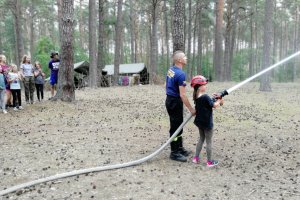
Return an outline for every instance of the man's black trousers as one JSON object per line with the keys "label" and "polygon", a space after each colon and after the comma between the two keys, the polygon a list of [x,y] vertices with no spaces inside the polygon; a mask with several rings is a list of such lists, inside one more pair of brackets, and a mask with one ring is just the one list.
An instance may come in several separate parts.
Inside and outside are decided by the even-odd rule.
{"label": "man's black trousers", "polygon": [[[183,103],[180,97],[175,97],[169,96],[167,95],[166,101],[165,103],[167,111],[169,116],[170,122],[170,131],[169,129],[170,137],[171,137],[182,123],[183,121]],[[182,146],[182,139],[181,135],[183,132],[183,130],[181,130],[177,136],[171,143],[171,151],[174,152],[178,152],[179,150]]]}

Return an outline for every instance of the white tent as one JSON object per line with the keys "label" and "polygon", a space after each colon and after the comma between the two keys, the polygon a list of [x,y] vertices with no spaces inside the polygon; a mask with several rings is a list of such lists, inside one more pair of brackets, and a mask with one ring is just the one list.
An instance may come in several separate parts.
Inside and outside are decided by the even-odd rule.
{"label": "white tent", "polygon": [[[143,71],[146,67],[144,63],[135,63],[131,64],[120,64],[119,69],[119,74],[137,74]],[[114,75],[114,65],[106,65],[103,71],[107,72],[107,75]]]}

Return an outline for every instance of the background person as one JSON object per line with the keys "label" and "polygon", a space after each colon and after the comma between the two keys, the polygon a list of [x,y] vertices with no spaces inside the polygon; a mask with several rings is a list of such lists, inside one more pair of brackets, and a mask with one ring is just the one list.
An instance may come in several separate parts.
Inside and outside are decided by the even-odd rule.
{"label": "background person", "polygon": [[53,98],[55,94],[54,94],[56,90],[56,87],[58,79],[58,74],[60,63],[59,57],[57,52],[52,52],[50,56],[51,59],[48,66],[51,71],[50,78],[51,91],[51,95],[50,99],[52,99]]}
{"label": "background person", "polygon": [[12,107],[12,97],[10,88],[10,84],[8,82],[8,74],[11,70],[11,67],[6,64],[6,59],[5,55],[0,55],[0,65],[2,69],[3,74],[5,79],[6,91],[5,90],[6,94],[6,99],[5,101],[6,107]]}
{"label": "background person", "polygon": [[[35,88],[34,79],[34,68],[32,64],[31,65],[31,60],[30,56],[26,55],[24,55],[22,59],[22,62],[20,67],[22,76],[23,76],[24,80],[25,98],[27,104],[33,104],[34,102],[34,92]],[[30,97],[30,101],[29,99]]]}
{"label": "background person", "polygon": [[0,105],[2,110],[4,114],[7,114],[5,102],[5,95],[6,91],[5,78],[2,72],[2,68],[0,65]]}
{"label": "background person", "polygon": [[44,99],[44,82],[45,74],[42,70],[41,65],[37,60],[35,63],[34,73],[35,81],[36,90],[38,101],[40,101]]}
{"label": "background person", "polygon": [[[17,109],[21,110],[23,109],[21,99],[21,86],[20,82],[22,78],[22,76],[18,71],[18,69],[16,65],[12,64],[12,72],[11,72],[8,74],[10,86],[11,91],[13,98],[13,106],[15,111],[19,110]],[[17,103],[18,101],[18,105]]]}

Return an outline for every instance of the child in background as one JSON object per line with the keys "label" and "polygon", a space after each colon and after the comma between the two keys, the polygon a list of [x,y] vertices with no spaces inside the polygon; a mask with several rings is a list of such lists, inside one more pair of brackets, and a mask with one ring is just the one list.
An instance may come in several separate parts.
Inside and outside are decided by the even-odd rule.
{"label": "child in background", "polygon": [[[8,74],[9,79],[8,80],[10,84],[10,86],[11,92],[13,96],[13,106],[15,111],[19,110],[17,109],[21,110],[23,109],[21,101],[21,86],[20,81],[22,78],[20,73],[19,73],[16,65],[12,64],[11,66],[13,71]],[[17,104],[16,102],[18,102],[18,106]]]}
{"label": "child in background", "polygon": [[35,83],[36,89],[38,101],[39,101],[43,100],[44,96],[44,81],[45,73],[43,73],[41,66],[41,64],[37,61],[36,60],[35,65],[34,71]]}
{"label": "child in background", "polygon": [[2,68],[0,64],[0,105],[4,114],[7,114],[5,102],[5,95],[6,91],[5,78],[2,72]]}
{"label": "child in background", "polygon": [[10,72],[11,68],[11,67],[6,64],[6,56],[4,55],[0,55],[0,65],[2,68],[2,72],[5,78],[6,90],[6,99],[5,101],[6,107],[11,107],[12,105],[12,95],[10,89],[10,84],[8,82],[8,73]]}
{"label": "child in background", "polygon": [[51,93],[51,97],[48,99],[50,100],[54,97],[56,89],[56,87],[58,80],[58,74],[60,65],[60,61],[59,56],[57,52],[52,52],[50,56],[51,59],[48,65],[48,66],[51,71],[50,77]]}
{"label": "child in background", "polygon": [[203,144],[206,139],[207,166],[212,167],[218,165],[218,161],[212,159],[212,147],[213,125],[213,108],[216,108],[224,103],[223,99],[218,99],[214,100],[206,94],[205,95],[206,89],[206,85],[209,81],[203,76],[199,75],[194,77],[191,82],[191,85],[194,89],[193,97],[195,104],[196,112],[196,116],[194,122],[194,124],[199,128],[200,138],[196,148],[195,156],[193,158],[192,162],[196,164],[200,163],[199,155],[203,145]]}

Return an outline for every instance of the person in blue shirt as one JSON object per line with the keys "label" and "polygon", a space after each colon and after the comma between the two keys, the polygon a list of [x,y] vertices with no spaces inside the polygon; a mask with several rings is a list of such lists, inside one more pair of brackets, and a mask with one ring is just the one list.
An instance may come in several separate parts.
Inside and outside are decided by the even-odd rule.
{"label": "person in blue shirt", "polygon": [[58,79],[58,74],[60,63],[59,56],[58,58],[58,53],[56,52],[52,52],[50,56],[51,59],[49,63],[49,68],[51,71],[50,77],[51,93],[51,98],[50,98],[51,100],[54,96],[54,94],[55,92]]}
{"label": "person in blue shirt", "polygon": [[[182,69],[187,63],[187,58],[184,53],[185,52],[180,51],[176,51],[173,56],[173,61],[174,65],[170,67],[167,73],[166,80],[166,95],[167,95],[165,103],[166,108],[169,116],[170,122],[170,128],[169,132],[171,137],[182,123],[183,121],[183,103],[194,116],[196,114],[195,109],[191,105],[186,95],[186,75]],[[191,153],[183,147],[183,141],[182,136],[183,130],[181,130],[175,139],[171,143],[171,150],[170,159],[177,161],[186,162],[187,160],[187,156]]]}

